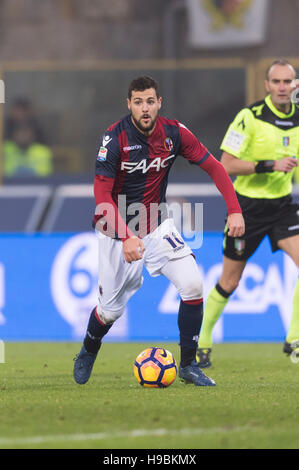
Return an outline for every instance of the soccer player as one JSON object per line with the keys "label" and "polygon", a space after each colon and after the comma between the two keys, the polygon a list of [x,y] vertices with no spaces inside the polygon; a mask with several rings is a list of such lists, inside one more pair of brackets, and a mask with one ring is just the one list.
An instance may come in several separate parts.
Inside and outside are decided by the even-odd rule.
{"label": "soccer player", "polygon": [[[158,116],[162,101],[156,80],[145,76],[133,80],[129,87],[127,102],[130,113],[107,129],[102,139],[96,163],[96,172],[94,182],[94,191],[97,207],[94,222],[99,242],[99,291],[98,304],[91,313],[81,351],[75,359],[74,376],[76,383],[83,384],[88,381],[103,338],[117,319],[121,316],[130,297],[141,287],[143,265],[152,276],[164,275],[177,287],[181,300],[178,315],[178,323],[180,342],[180,358],[179,375],[181,379],[197,386],[214,386],[215,382],[203,374],[196,361],[196,349],[202,318],[202,282],[196,262],[190,248],[183,240],[164,207],[168,175],[176,157],[180,155],[209,174],[225,199],[228,211],[228,224],[230,236],[241,236],[244,231],[244,220],[230,179],[223,167],[185,126],[177,121]],[[136,210],[139,216],[136,223]]]}
{"label": "soccer player", "polygon": [[[287,253],[299,268],[299,205],[292,202],[291,194],[293,173],[298,165],[299,141],[299,109],[291,100],[295,76],[295,70],[288,61],[281,59],[273,62],[267,72],[265,83],[267,97],[241,110],[229,127],[221,145],[223,152],[221,161],[229,175],[237,175],[234,185],[244,217],[246,230],[243,237],[232,238],[226,227],[224,233],[223,267],[220,279],[207,298],[198,347],[197,358],[201,368],[211,366],[212,330],[233,292],[237,287],[248,259],[255,251],[265,236],[269,236],[273,253],[279,249]],[[293,299],[293,309],[291,323],[282,350],[288,355],[292,352],[291,343],[299,337],[299,281],[297,281]]]}

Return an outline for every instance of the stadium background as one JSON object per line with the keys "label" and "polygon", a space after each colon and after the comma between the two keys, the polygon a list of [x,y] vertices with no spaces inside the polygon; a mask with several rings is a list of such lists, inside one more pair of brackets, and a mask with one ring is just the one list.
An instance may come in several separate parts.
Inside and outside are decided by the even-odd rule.
{"label": "stadium background", "polygon": [[[53,152],[53,172],[45,178],[4,175],[3,152],[1,158],[0,221],[0,338],[4,340],[77,340],[82,337],[89,313],[95,302],[97,293],[97,276],[96,243],[91,227],[94,204],[92,193],[94,163],[100,137],[105,128],[126,113],[125,98],[129,81],[140,74],[150,74],[159,80],[164,101],[162,114],[180,120],[191,129],[216,156],[220,157],[219,146],[227,126],[240,108],[264,96],[263,80],[266,68],[278,55],[289,58],[298,70],[299,60],[295,37],[299,7],[298,0],[268,0],[267,4],[263,39],[257,44],[210,47],[195,47],[190,38],[190,1],[174,0],[143,2],[136,0],[90,0],[82,3],[77,0],[2,0],[0,4],[0,72],[5,88],[5,103],[0,105],[1,149],[7,139],[6,125],[14,102],[20,98],[28,100],[32,106],[35,118],[43,131],[43,143]],[[296,279],[295,267],[281,252],[271,256],[269,243],[266,239],[248,265],[240,285],[215,328],[215,341],[281,341],[284,337],[291,314],[291,292]],[[202,247],[194,251],[204,278],[205,295],[214,284],[221,267],[221,248],[225,211],[224,203],[204,172],[196,171],[182,159],[178,159],[170,177],[169,196],[170,201],[201,201],[204,205],[204,235]],[[126,314],[110,331],[110,341],[160,340],[175,341],[177,337],[176,315],[178,303],[177,294],[164,278],[150,279],[145,271],[145,281],[141,291],[130,301]],[[202,2],[202,7],[220,5],[230,2],[211,2]],[[299,187],[294,185],[294,198],[299,200]],[[254,3],[244,1],[249,9]],[[286,24],[289,35],[283,33]]]}

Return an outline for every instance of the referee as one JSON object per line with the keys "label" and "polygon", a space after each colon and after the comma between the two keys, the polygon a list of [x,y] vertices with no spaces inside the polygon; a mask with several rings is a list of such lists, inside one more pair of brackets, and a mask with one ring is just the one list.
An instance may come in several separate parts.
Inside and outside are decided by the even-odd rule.
{"label": "referee", "polygon": [[[291,195],[293,174],[298,165],[299,143],[299,108],[291,100],[296,74],[293,66],[287,60],[281,59],[273,62],[267,71],[265,82],[267,97],[243,109],[238,113],[228,129],[221,146],[223,152],[221,161],[229,174],[236,177],[234,185],[244,218],[246,230],[243,238],[231,238],[225,226],[222,274],[217,284],[211,291],[207,299],[197,352],[197,359],[201,368],[211,366],[212,330],[233,292],[237,287],[248,259],[256,250],[267,234],[269,238],[273,252],[280,249],[287,253],[299,269],[299,204],[293,203]],[[291,323],[282,350],[287,354],[292,353],[291,343],[299,338],[299,280],[297,280],[293,300],[293,307]]]}

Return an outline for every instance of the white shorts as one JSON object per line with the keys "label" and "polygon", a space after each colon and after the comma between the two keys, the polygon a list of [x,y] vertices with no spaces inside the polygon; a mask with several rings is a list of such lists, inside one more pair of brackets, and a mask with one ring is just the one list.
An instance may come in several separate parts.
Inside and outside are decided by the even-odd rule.
{"label": "white shorts", "polygon": [[[143,280],[142,274],[143,266],[146,267],[150,275],[154,277],[163,274],[163,268],[169,261],[184,258],[192,254],[190,247],[184,242],[180,234],[176,228],[172,219],[166,219],[155,231],[147,235],[142,239],[145,249],[142,259],[131,263],[126,262],[123,255],[123,243],[119,240],[113,239],[99,232],[97,234],[99,241],[99,298],[97,312],[104,323],[109,323],[116,320],[122,314],[127,303],[131,296],[141,287]],[[193,264],[197,267],[195,260]]]}

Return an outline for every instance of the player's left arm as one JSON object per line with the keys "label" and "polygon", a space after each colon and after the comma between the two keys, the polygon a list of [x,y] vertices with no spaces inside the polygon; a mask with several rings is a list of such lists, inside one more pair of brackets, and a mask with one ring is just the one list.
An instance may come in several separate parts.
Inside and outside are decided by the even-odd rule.
{"label": "player's left arm", "polygon": [[201,164],[201,168],[208,173],[221,193],[226,203],[228,212],[227,225],[229,230],[227,235],[234,237],[239,237],[243,235],[245,231],[245,223],[242,215],[242,211],[240,206],[232,183],[226,171],[221,163],[214,157],[210,154],[208,158]]}
{"label": "player's left arm", "polygon": [[192,163],[199,165],[203,170],[207,172],[222,195],[226,204],[228,212],[228,218],[227,222],[229,230],[228,235],[235,237],[239,237],[243,235],[245,231],[245,225],[240,206],[231,180],[223,166],[191,132],[184,126],[180,125],[181,145],[181,154]]}

